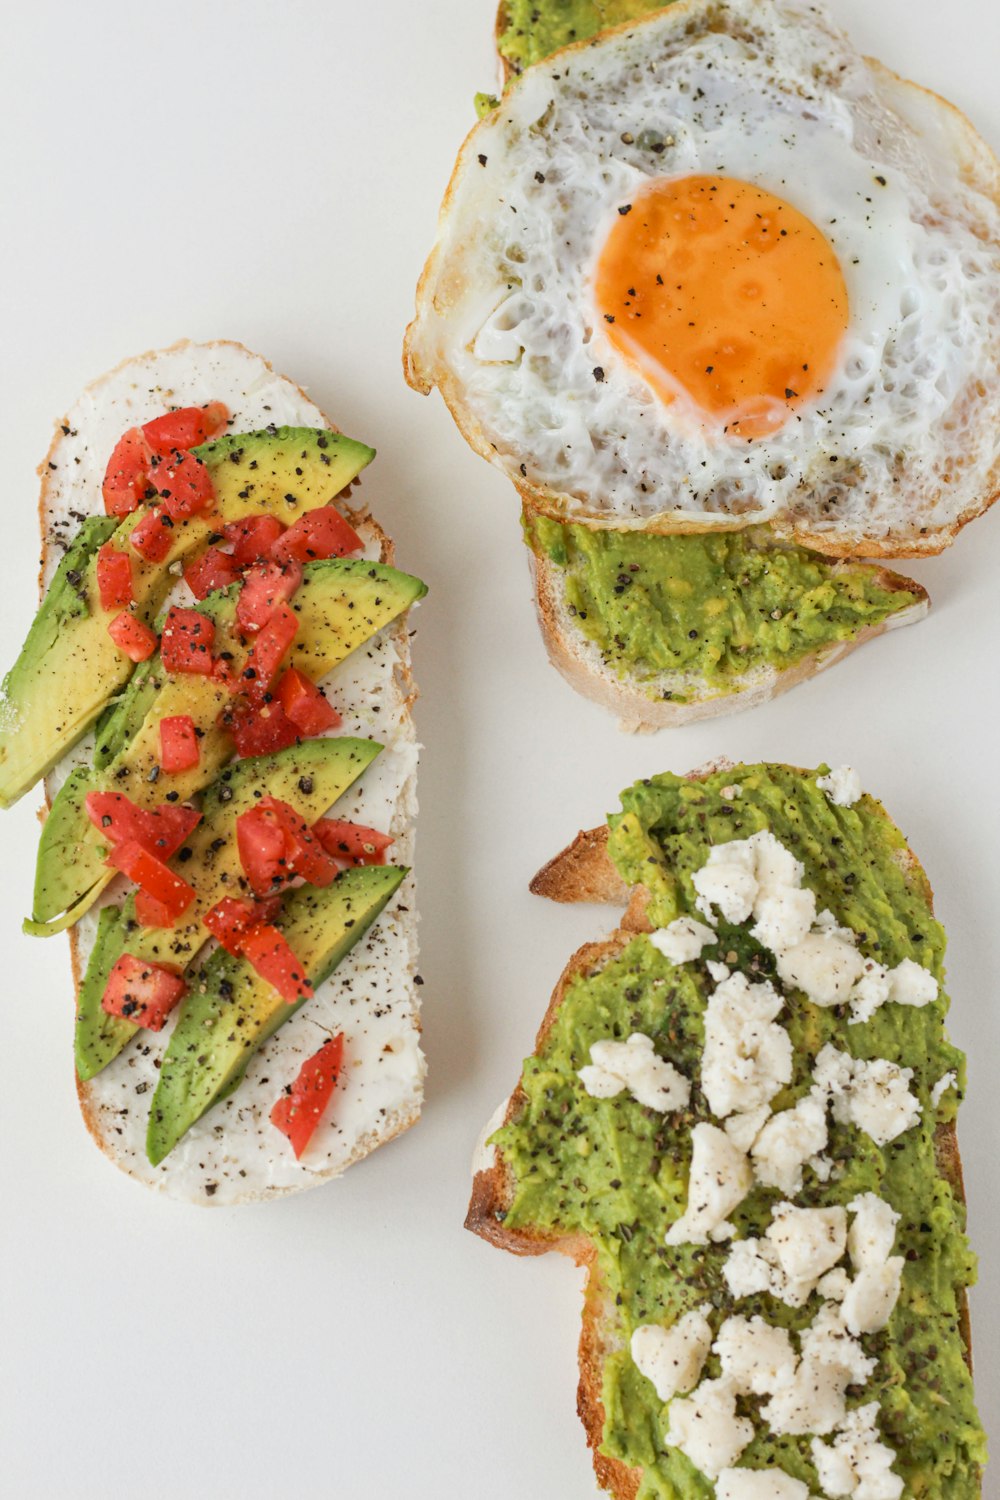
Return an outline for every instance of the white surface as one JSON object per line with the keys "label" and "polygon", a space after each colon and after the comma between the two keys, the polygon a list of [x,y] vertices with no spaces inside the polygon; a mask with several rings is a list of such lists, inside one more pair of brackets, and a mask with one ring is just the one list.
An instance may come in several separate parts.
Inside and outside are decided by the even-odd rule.
{"label": "white surface", "polygon": [[[399,373],[400,341],[450,162],[472,115],[471,92],[492,85],[490,0],[174,5],[36,3],[6,10],[0,72],[0,133],[6,209],[0,268],[5,294],[0,391],[6,469],[0,656],[10,662],[33,608],[35,470],[54,419],[86,382],[125,355],[184,336],[241,338],[301,382],[343,428],[380,448],[364,486],[407,566],[431,583],[414,644],[424,753],[418,845],[429,1088],[424,1121],[330,1187],[260,1208],[200,1212],[157,1199],[115,1172],[88,1142],[74,1104],[66,948],[20,937],[37,829],[32,796],[3,817],[0,914],[6,980],[0,1069],[0,1328],[0,1473],[17,1500],[263,1500],[286,1491],[349,1497],[476,1495],[477,1500],[588,1500],[596,1491],[574,1405],[578,1278],[562,1260],[516,1261],[462,1232],[469,1156],[483,1120],[513,1083],[557,974],[575,946],[608,926],[604,912],[550,906],[527,895],[528,876],[581,826],[592,826],[634,777],[718,756],[854,764],[905,830],[929,870],[949,935],[953,1035],[971,1051],[969,1097],[960,1120],[973,1232],[984,1265],[974,1305],[980,1398],[988,1428],[1000,1416],[1000,1215],[995,1074],[1000,1056],[995,933],[1000,896],[996,781],[999,516],[981,519],[944,558],[914,568],[936,601],[926,623],[892,635],[774,704],[741,718],[630,741],[547,668],[533,619],[513,497],[503,480],[466,449],[440,403],[408,392]],[[864,49],[955,99],[1000,146],[1000,14],[984,0],[834,0]]]}

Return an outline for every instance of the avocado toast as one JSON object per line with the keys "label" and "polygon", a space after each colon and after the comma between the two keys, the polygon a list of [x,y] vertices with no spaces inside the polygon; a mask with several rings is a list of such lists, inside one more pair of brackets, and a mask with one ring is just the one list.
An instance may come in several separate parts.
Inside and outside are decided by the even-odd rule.
{"label": "avocado toast", "polygon": [[[45,777],[51,813],[42,835],[29,932],[44,934],[69,926],[78,1004],[76,1048],[79,1100],[88,1127],[105,1152],[129,1174],[182,1199],[215,1204],[275,1196],[330,1178],[417,1120],[423,1093],[411,863],[417,755],[405,610],[426,588],[393,567],[393,546],[349,487],[374,452],[338,434],[304,393],[239,344],[182,344],[129,361],[90,388],[60,425],[42,472],[43,589],[67,595],[75,628],[107,633],[108,579],[61,556],[82,528],[149,525],[169,503],[159,468],[136,510],[94,522],[109,504],[110,455],[128,433],[221,408],[226,428],[190,453],[214,477],[212,508],[183,516],[167,539],[183,555],[150,595],[120,609],[152,637],[113,681],[68,682],[58,693],[28,635],[0,726],[0,789],[13,801],[50,762],[42,705],[80,701],[71,747]],[[18,721],[39,731],[29,757],[18,744]],[[191,469],[182,452],[173,453],[173,471]],[[175,534],[202,529],[189,545]],[[195,1027],[198,1049],[183,1043]]]}
{"label": "avocado toast", "polygon": [[555,991],[519,1086],[483,1132],[467,1226],[492,1243],[523,1255],[559,1249],[589,1269],[580,1350],[579,1406],[600,1483],[617,1496],[798,1500],[816,1494],[963,1500],[980,1495],[985,1444],[973,1403],[966,1288],[973,1278],[955,1126],[964,1062],[944,1033],[943,943],[925,873],[884,810],[845,773],[720,764],[687,778],[656,776],[628,790],[608,827],[583,833],[536,877],[532,889],[553,899],[629,903],[618,930],[574,955]]}

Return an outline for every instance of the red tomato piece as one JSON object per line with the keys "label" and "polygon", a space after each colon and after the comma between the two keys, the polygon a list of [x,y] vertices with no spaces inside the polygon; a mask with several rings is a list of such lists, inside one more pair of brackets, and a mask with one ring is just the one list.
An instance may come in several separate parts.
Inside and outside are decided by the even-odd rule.
{"label": "red tomato piece", "polygon": [[102,486],[102,491],[106,512],[111,515],[123,517],[135,510],[146,497],[150,486],[149,474],[152,458],[152,452],[142,430],[133,427],[123,435],[114,448],[107,466]]}
{"label": "red tomato piece", "polygon": [[301,581],[303,569],[296,563],[281,565],[273,561],[255,564],[246,575],[237,605],[236,617],[239,628],[243,635],[255,634],[263,628],[277,608],[291,598]]}
{"label": "red tomato piece", "polygon": [[271,549],[272,557],[281,562],[293,560],[301,563],[338,556],[346,556],[363,550],[363,542],[355,530],[331,504],[309,512],[294,522]]}
{"label": "red tomato piece", "polygon": [[186,992],[186,984],[178,975],[156,964],[146,962],[130,954],[125,954],[118,959],[111,972],[102,1001],[102,1008],[106,1013],[123,1018],[151,1030],[160,1031],[168,1015]]}
{"label": "red tomato piece", "polygon": [[200,758],[200,747],[193,718],[189,714],[164,717],[160,722],[161,768],[164,773],[173,774],[192,769],[198,765]]}
{"label": "red tomato piece", "polygon": [[303,737],[315,736],[341,724],[341,716],[328,702],[321,690],[296,668],[289,668],[283,675],[278,685],[277,697],[286,716],[297,728]]}
{"label": "red tomato piece", "polygon": [[152,506],[133,529],[129,538],[130,544],[139,555],[149,562],[162,562],[170,552],[174,539],[174,521],[158,506]]}
{"label": "red tomato piece", "polygon": [[303,1063],[290,1090],[284,1091],[270,1112],[270,1121],[288,1138],[297,1160],[301,1157],[330,1101],[342,1067],[344,1040],[342,1033],[331,1038],[310,1058]]}
{"label": "red tomato piece", "polygon": [[137,842],[131,841],[115,845],[106,863],[119,870],[161,905],[168,925],[182,915],[195,898],[194,888],[169,868],[166,863]]}
{"label": "red tomato piece", "polygon": [[138,887],[134,895],[135,913],[136,919],[141,926],[148,928],[168,928],[174,926],[177,919],[170,906]]}
{"label": "red tomato piece", "polygon": [[85,809],[93,825],[111,845],[134,842],[164,860],[169,859],[181,846],[201,820],[201,813],[190,807],[165,803],[152,810],[141,808],[124,794],[112,792],[90,792],[85,799]]}
{"label": "red tomato piece", "polygon": [[248,655],[242,675],[244,690],[252,704],[262,703],[276,680],[283,661],[298,631],[298,617],[286,604],[280,604],[260,631]]}
{"label": "red tomato piece", "polygon": [[213,670],[212,647],[215,635],[215,626],[213,621],[196,610],[174,606],[168,611],[160,643],[161,656],[165,670],[173,674],[185,673],[211,675]]}
{"label": "red tomato piece", "polygon": [[203,917],[204,924],[226,950],[235,955],[240,953],[239,939],[248,928],[260,922],[270,922],[281,908],[281,896],[277,895],[268,899],[256,902],[238,898],[225,897],[213,906]]}
{"label": "red tomato piece", "polygon": [[153,480],[167,512],[173,521],[178,522],[209,509],[214,501],[215,490],[208,468],[191,453],[174,453],[164,458],[154,472]]}
{"label": "red tomato piece", "polygon": [[234,559],[238,567],[243,568],[268,557],[273,545],[284,535],[285,527],[276,517],[269,515],[249,516],[225,526],[224,531],[226,539],[232,546]]}
{"label": "red tomato piece", "polygon": [[244,759],[275,752],[296,743],[300,737],[300,731],[286,716],[279,703],[273,702],[255,711],[244,704],[233,716],[228,726],[233,736],[238,756]]}
{"label": "red tomato piece", "polygon": [[214,546],[210,546],[202,555],[184,568],[184,579],[197,599],[202,600],[213,590],[229,587],[239,579],[240,571],[233,557]]}
{"label": "red tomato piece", "polygon": [[269,810],[257,806],[238,816],[236,823],[237,845],[241,864],[254,894],[259,897],[269,896],[289,883],[295,873],[290,860],[295,846],[290,844],[285,827]]}
{"label": "red tomato piece", "polygon": [[313,824],[312,831],[325,849],[335,860],[350,866],[384,864],[386,851],[394,842],[392,837],[367,827],[336,819],[324,818]]}
{"label": "red tomato piece", "polygon": [[258,922],[247,929],[240,938],[240,952],[260,976],[275,989],[289,1005],[312,997],[314,991],[307,978],[303,967],[281,932],[270,923]]}
{"label": "red tomato piece", "polygon": [[106,610],[131,604],[134,598],[132,582],[131,560],[127,554],[118,550],[108,541],[99,548],[96,559],[96,579],[102,608]]}
{"label": "red tomato piece", "polygon": [[268,814],[284,829],[288,863],[293,873],[315,886],[326,886],[332,882],[338,872],[336,863],[328,854],[303,818],[288,803],[267,795],[259,800],[255,812]]}
{"label": "red tomato piece", "polygon": [[154,632],[134,615],[124,612],[112,618],[108,625],[108,632],[117,648],[136,663],[147,660],[157,650],[158,640]]}
{"label": "red tomato piece", "polygon": [[222,402],[210,402],[205,405],[182,408],[165,414],[144,424],[141,430],[151,449],[157,454],[165,455],[175,450],[183,451],[197,446],[216,437],[224,430],[229,418],[229,411]]}

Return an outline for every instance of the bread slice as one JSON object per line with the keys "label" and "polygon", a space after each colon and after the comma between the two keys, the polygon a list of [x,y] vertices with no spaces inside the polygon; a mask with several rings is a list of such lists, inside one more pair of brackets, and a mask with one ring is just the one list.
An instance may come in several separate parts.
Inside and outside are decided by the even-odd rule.
{"label": "bread slice", "polygon": [[[578,1364],[577,1411],[584,1426],[598,1483],[618,1500],[636,1500],[644,1474],[602,1451],[606,1415],[602,1395],[605,1358],[622,1348],[623,1338],[615,1304],[601,1277],[595,1242],[583,1235],[558,1236],[538,1226],[508,1227],[506,1220],[516,1189],[511,1171],[489,1139],[498,1128],[516,1119],[527,1101],[520,1081],[508,1099],[498,1107],[480,1136],[473,1163],[473,1183],[465,1227],[494,1246],[524,1257],[558,1251],[586,1270]],[[570,985],[578,978],[598,973],[621,952],[636,932],[652,930],[645,914],[645,892],[638,886],[629,893],[609,855],[607,826],[582,831],[535,875],[529,884],[532,892],[560,902],[594,902],[627,908],[617,927],[607,938],[581,946],[569,960],[553,991],[535,1041],[534,1054],[543,1050]],[[952,1120],[937,1127],[934,1143],[938,1169],[958,1199],[966,1202],[956,1126]],[[907,880],[932,907],[932,888],[913,851],[907,848],[900,858]],[[972,1342],[967,1295],[960,1292],[959,1319],[966,1363],[972,1371]],[[721,760],[689,774],[688,780],[700,780],[729,765]]]}
{"label": "bread slice", "polygon": [[[198,1122],[160,1166],[152,1168],[145,1156],[145,1131],[157,1070],[172,1028],[142,1034],[104,1071],[77,1088],[84,1120],[99,1146],[122,1171],[173,1197],[202,1204],[230,1204],[274,1197],[322,1183],[415,1123],[420,1113],[425,1066],[420,1047],[415,896],[411,875],[373,927],[310,1001],[255,1055],[237,1092]],[[59,561],[60,545],[85,516],[103,510],[100,484],[108,454],[122,431],[171,407],[222,399],[230,409],[233,431],[260,429],[271,423],[333,428],[307,394],[237,342],[181,343],[128,360],[90,386],[58,426],[41,473],[42,588],[46,587]],[[344,718],[341,732],[376,739],[386,747],[364,776],[337,802],[337,815],[394,834],[393,863],[412,864],[418,751],[411,711],[416,692],[411,673],[408,628],[398,621],[349,656],[323,683],[329,698]],[[299,1162],[269,1120],[270,1108],[304,1061],[336,1030],[346,1034],[346,1063],[332,1104]],[[349,489],[339,499],[364,541],[366,557],[392,563],[393,544]],[[70,933],[73,975],[78,988],[93,944],[99,906],[120,900],[124,886],[118,881]],[[94,735],[88,735],[46,779],[49,802],[73,767],[90,762]]]}
{"label": "bread slice", "polygon": [[920,583],[872,564],[879,586],[893,592],[910,592],[917,596],[916,602],[877,623],[863,627],[851,640],[835,641],[811,651],[783,669],[764,664],[746,671],[735,690],[723,693],[700,674],[691,672],[667,672],[642,680],[635,672],[620,676],[605,660],[598,646],[583,634],[567,605],[562,571],[545,553],[529,548],[529,564],[534,584],[537,616],[550,662],[578,693],[617,715],[623,731],[655,731],[759,707],[843,659],[865,643],[893,629],[921,621],[930,609],[930,598]]}

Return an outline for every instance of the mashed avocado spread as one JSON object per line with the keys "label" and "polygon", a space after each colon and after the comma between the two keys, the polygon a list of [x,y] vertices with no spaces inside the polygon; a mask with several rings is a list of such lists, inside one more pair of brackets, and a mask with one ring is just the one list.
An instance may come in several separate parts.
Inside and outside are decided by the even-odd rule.
{"label": "mashed avocado spread", "polygon": [[[612,1348],[603,1365],[604,1452],[643,1472],[640,1500],[708,1500],[715,1488],[679,1450],[663,1446],[668,1412],[629,1354],[629,1336],[641,1323],[671,1324],[695,1306],[711,1303],[719,1322],[734,1310],[798,1331],[812,1322],[821,1301],[816,1293],[798,1310],[765,1293],[734,1301],[721,1275],[728,1245],[666,1247],[663,1234],[685,1209],[693,1124],[711,1117],[698,1082],[705,1004],[712,987],[704,960],[724,961],[755,978],[774,978],[774,957],[750,937],[748,925],[734,926],[719,918],[717,943],[692,962],[675,968],[643,934],[629,940],[598,970],[572,980],[540,1050],[524,1064],[520,1114],[492,1138],[515,1184],[505,1227],[531,1229],[544,1237],[586,1236],[593,1244],[599,1300],[608,1306]],[[964,1290],[974,1279],[974,1260],[964,1233],[965,1209],[937,1163],[936,1127],[955,1118],[956,1090],[930,1098],[935,1083],[953,1069],[964,1088],[964,1060],[944,1033],[945,995],[922,1008],[886,1003],[865,1023],[848,1025],[844,1007],[822,1010],[788,987],[783,1021],[794,1044],[794,1076],[771,1105],[778,1112],[803,1097],[817,1052],[827,1041],[859,1058],[886,1058],[914,1070],[910,1086],[923,1106],[919,1122],[881,1149],[856,1126],[831,1121],[828,1154],[835,1166],[826,1184],[807,1165],[797,1205],[846,1205],[860,1192],[878,1192],[900,1215],[893,1252],[906,1258],[899,1297],[887,1328],[861,1339],[878,1363],[866,1386],[848,1393],[849,1407],[878,1401],[881,1440],[893,1448],[908,1500],[971,1500],[978,1495],[986,1442],[976,1414],[961,1325]],[[873,799],[836,807],[816,784],[816,774],[758,764],[719,772],[695,783],[667,774],[639,783],[622,795],[622,812],[611,817],[610,854],[626,882],[647,887],[653,927],[694,912],[692,874],[704,864],[710,847],[768,828],[805,865],[805,881],[840,923],[855,930],[863,953],[890,967],[909,957],[943,980],[944,933],[932,915],[922,871],[905,866],[906,841]],[[638,1104],[627,1090],[609,1100],[590,1097],[577,1076],[594,1041],[641,1031],[695,1083],[688,1109],[661,1115]],[[807,1437],[775,1437],[759,1417],[760,1398],[740,1397],[741,1412],[755,1418],[756,1435],[738,1463],[755,1469],[774,1463],[821,1494]],[[762,1233],[782,1193],[756,1185],[731,1216],[737,1238]],[[719,1375],[718,1359],[711,1355],[703,1376]]]}
{"label": "mashed avocado spread", "polygon": [[502,0],[498,46],[501,55],[516,72],[543,59],[558,49],[571,43],[588,39],[603,30],[640,17],[661,8],[666,0],[546,0]]}
{"label": "mashed avocado spread", "polygon": [[[672,536],[593,529],[523,514],[527,544],[559,567],[567,608],[582,632],[600,651],[604,664],[617,675],[633,677],[657,693],[656,677],[665,672],[694,673],[716,692],[738,691],[747,675],[762,666],[780,670],[794,665],[809,653],[855,639],[860,632],[919,602],[914,592],[884,587],[877,569],[858,563],[834,563],[798,546],[773,544],[763,527],[742,532]],[[667,695],[683,702],[683,691]]]}

